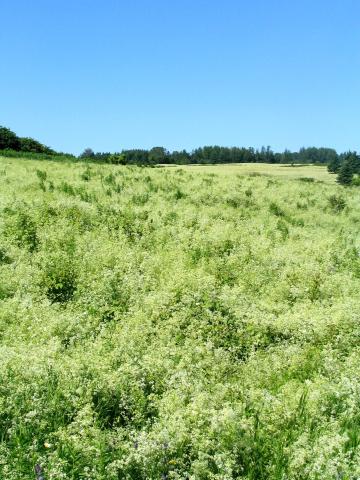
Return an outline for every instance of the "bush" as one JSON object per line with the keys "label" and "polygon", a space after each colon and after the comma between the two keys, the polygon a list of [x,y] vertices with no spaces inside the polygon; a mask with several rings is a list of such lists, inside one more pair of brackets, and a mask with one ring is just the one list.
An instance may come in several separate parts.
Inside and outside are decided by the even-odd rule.
{"label": "bush", "polygon": [[0,264],[8,264],[12,263],[12,259],[11,258],[8,254],[5,248],[0,246]]}
{"label": "bush", "polygon": [[183,191],[178,188],[176,188],[174,195],[174,199],[177,200],[179,200],[185,197],[186,197],[186,195]]}
{"label": "bush", "polygon": [[234,196],[232,197],[228,197],[226,200],[227,205],[228,205],[234,208],[239,208],[242,204],[243,203],[240,197],[236,197]]}
{"label": "bush", "polygon": [[277,228],[280,232],[282,236],[283,239],[286,239],[289,235],[289,229],[285,222],[281,219],[279,219],[277,223]]}
{"label": "bush", "polygon": [[72,185],[65,181],[63,181],[58,188],[59,188],[59,190],[67,195],[74,196],[76,195],[74,187]]}
{"label": "bush", "polygon": [[5,221],[5,233],[14,240],[19,247],[27,248],[31,252],[35,251],[39,245],[39,241],[37,233],[37,227],[35,222],[25,209],[21,207],[17,210],[10,208],[6,209],[7,217]]}
{"label": "bush", "polygon": [[352,185],[356,186],[360,186],[360,175],[357,175],[353,177],[352,181]]}
{"label": "bush", "polygon": [[92,172],[89,166],[87,166],[87,168],[81,173],[80,178],[84,181],[89,181],[91,180]]}
{"label": "bush", "polygon": [[332,194],[328,199],[328,202],[332,211],[336,213],[338,213],[344,210],[346,206],[346,202],[345,198],[341,195]]}
{"label": "bush", "polygon": [[314,183],[315,181],[316,180],[312,177],[303,177],[299,178],[299,181],[307,183]]}
{"label": "bush", "polygon": [[281,217],[287,216],[284,210],[276,203],[275,202],[271,202],[269,206],[269,211],[276,216]]}
{"label": "bush", "polygon": [[73,297],[77,287],[76,283],[77,277],[74,262],[71,256],[61,253],[56,254],[49,254],[46,259],[44,266],[42,268],[40,283],[41,288],[47,297],[52,302],[66,303]]}

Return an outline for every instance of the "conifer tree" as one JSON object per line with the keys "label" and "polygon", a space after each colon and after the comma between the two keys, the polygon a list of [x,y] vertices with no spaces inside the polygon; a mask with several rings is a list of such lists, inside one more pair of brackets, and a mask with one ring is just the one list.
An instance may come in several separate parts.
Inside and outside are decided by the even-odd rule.
{"label": "conifer tree", "polygon": [[353,177],[354,173],[351,161],[347,160],[342,164],[337,177],[337,182],[342,185],[347,186],[345,185],[350,185],[352,182]]}

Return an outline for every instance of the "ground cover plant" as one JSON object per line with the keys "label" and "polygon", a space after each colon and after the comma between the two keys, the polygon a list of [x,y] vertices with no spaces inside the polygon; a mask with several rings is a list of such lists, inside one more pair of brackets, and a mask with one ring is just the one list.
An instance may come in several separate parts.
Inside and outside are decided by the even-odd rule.
{"label": "ground cover plant", "polygon": [[233,165],[230,172],[189,167],[148,168],[8,159],[0,160],[0,478],[11,480],[35,479],[34,467],[48,479],[152,479],[247,479],[356,479],[360,477],[360,349],[359,297],[360,293],[360,194],[357,187],[345,188],[334,183],[324,167],[319,182],[318,167],[306,167],[305,174],[283,175],[269,166],[266,172],[248,171]]}

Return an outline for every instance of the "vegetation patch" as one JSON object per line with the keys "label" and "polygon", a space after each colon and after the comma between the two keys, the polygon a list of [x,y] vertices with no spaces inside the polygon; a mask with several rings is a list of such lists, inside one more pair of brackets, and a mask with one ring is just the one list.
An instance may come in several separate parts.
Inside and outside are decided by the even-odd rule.
{"label": "vegetation patch", "polygon": [[[118,154],[115,165],[37,161],[30,158],[6,160],[6,175],[0,177],[0,479],[33,480],[35,467],[45,479],[131,480],[188,479],[300,480],[360,478],[359,405],[360,333],[359,302],[360,280],[360,246],[359,239],[360,193],[356,187],[337,184],[323,166],[300,168],[257,165],[153,168],[122,165],[125,156]],[[214,152],[212,148],[195,153],[205,159]],[[144,157],[144,151],[128,152],[134,160]],[[165,152],[158,149],[151,152],[152,162]],[[327,181],[322,183],[299,179],[299,175]]]}

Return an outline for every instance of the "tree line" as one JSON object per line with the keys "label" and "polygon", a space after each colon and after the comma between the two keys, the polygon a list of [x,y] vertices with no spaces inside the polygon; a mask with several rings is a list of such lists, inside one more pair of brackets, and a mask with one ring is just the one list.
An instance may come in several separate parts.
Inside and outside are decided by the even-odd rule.
{"label": "tree line", "polygon": [[168,164],[180,165],[185,164],[216,164],[239,163],[293,163],[326,164],[337,161],[339,157],[336,150],[329,148],[318,148],[314,147],[306,148],[302,148],[297,152],[293,152],[286,150],[281,153],[274,152],[269,146],[259,149],[240,147],[223,147],[214,145],[201,147],[189,152],[185,150],[171,152],[163,147],[154,147],[149,150],[141,149],[137,149],[123,150],[117,153],[107,153],[99,152],[95,153],[92,149],[88,148],[83,151],[79,158],[84,159],[90,159],[94,161],[124,164],[140,164],[145,165]]}
{"label": "tree line", "polygon": [[155,147],[149,150],[141,149],[124,150],[118,153],[96,153],[90,148],[85,149],[79,157],[80,159],[117,164],[134,164],[147,165],[170,164],[178,165],[189,164],[213,164],[246,163],[299,164],[308,164],[327,165],[329,173],[336,173],[338,183],[345,185],[356,184],[360,185],[360,155],[351,151],[339,154],[332,148],[318,148],[314,147],[302,148],[297,152],[286,150],[281,153],[276,153],[269,147],[256,150],[252,148],[209,146],[204,146],[189,152],[185,150],[171,152],[162,147]]}
{"label": "tree line", "polygon": [[[26,156],[39,155],[48,157],[65,157],[72,160],[85,160],[102,163],[144,165],[172,164],[176,165],[193,164],[259,163],[286,164],[310,164],[327,165],[330,172],[337,174],[339,183],[346,185],[354,183],[354,175],[360,175],[360,156],[355,152],[349,152],[338,154],[335,149],[322,147],[318,148],[314,147],[302,148],[296,153],[286,149],[284,152],[274,152],[270,146],[259,149],[239,147],[205,146],[193,150],[189,152],[185,150],[169,152],[166,148],[158,146],[150,149],[127,149],[116,153],[106,152],[94,152],[91,148],[87,148],[77,157],[70,154],[64,154],[56,151],[34,139],[27,137],[20,137],[8,128],[0,126],[0,152],[9,156]],[[355,181],[360,183],[356,176]]]}

